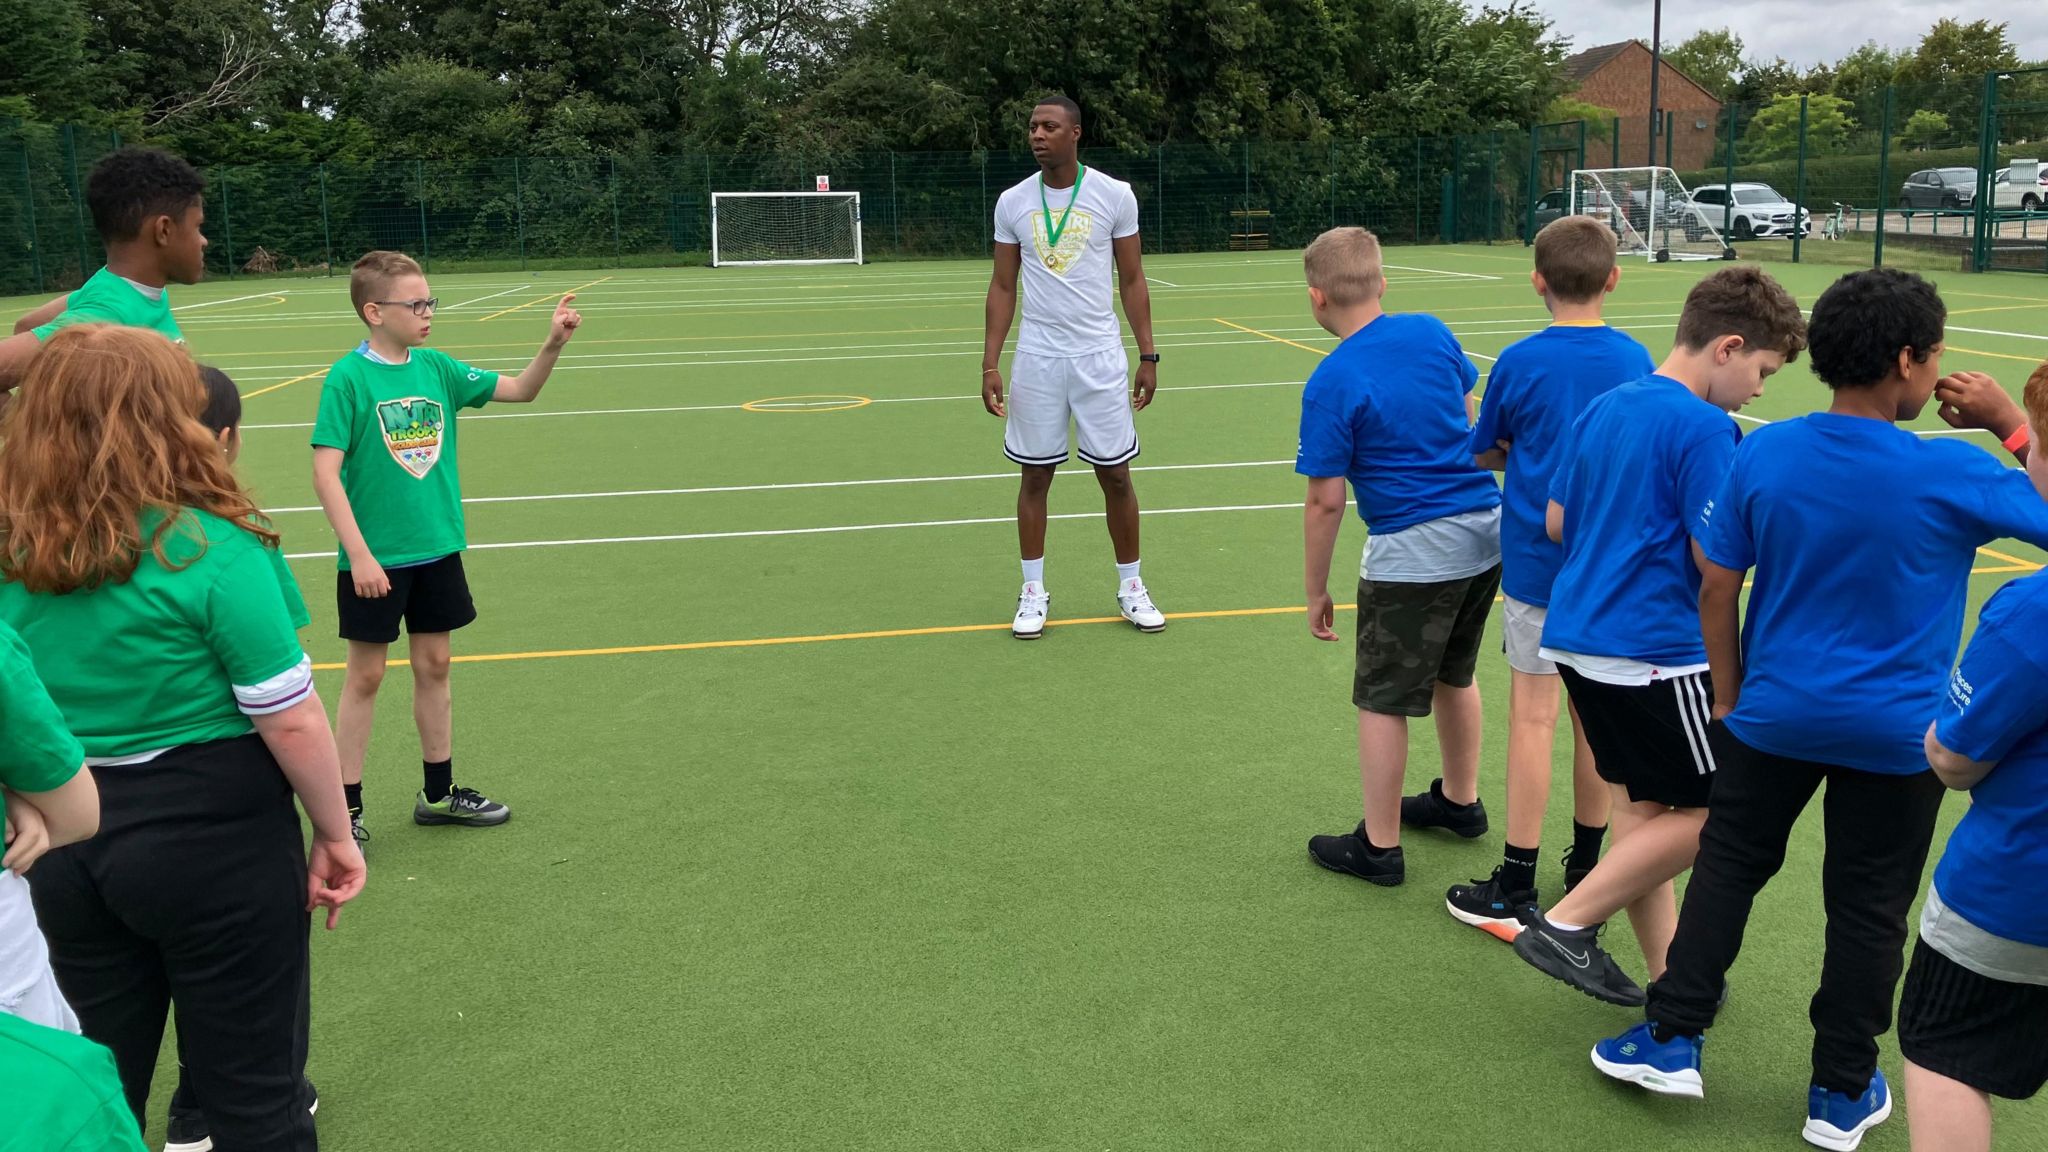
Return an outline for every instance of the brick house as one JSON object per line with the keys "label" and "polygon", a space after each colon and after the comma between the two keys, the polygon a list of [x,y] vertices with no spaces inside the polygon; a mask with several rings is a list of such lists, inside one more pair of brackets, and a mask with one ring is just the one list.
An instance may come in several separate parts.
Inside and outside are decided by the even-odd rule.
{"label": "brick house", "polygon": [[[1576,89],[1570,94],[1580,101],[1614,110],[1621,117],[1620,152],[1622,167],[1645,164],[1649,124],[1652,52],[1642,43],[1632,40],[1592,48],[1572,56],[1566,62],[1567,74]],[[1661,61],[1658,104],[1669,115],[1671,166],[1681,172],[1703,169],[1711,163],[1720,130],[1721,101],[1665,59]],[[1612,155],[1589,147],[1588,165],[1607,165]],[[1664,165],[1665,145],[1658,141],[1656,165]]]}

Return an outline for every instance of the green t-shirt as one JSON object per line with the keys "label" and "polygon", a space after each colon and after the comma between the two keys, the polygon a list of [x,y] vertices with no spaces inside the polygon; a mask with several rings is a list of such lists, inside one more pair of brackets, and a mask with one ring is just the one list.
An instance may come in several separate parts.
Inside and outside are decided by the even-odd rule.
{"label": "green t-shirt", "polygon": [[106,323],[153,330],[178,343],[184,343],[184,337],[173,315],[167,291],[160,292],[153,298],[122,277],[103,267],[69,296],[65,310],[55,319],[32,330],[39,341],[46,341],[56,332],[66,327],[84,323]]}
{"label": "green t-shirt", "polygon": [[0,1012],[0,1152],[144,1152],[137,1124],[127,1105],[112,1054],[105,1047],[84,1038]]}
{"label": "green t-shirt", "polygon": [[[499,374],[464,364],[436,350],[415,348],[405,364],[385,364],[354,351],[335,363],[324,382],[311,444],[343,450],[342,484],[370,552],[381,566],[389,568],[429,562],[464,550],[466,541],[457,458],[457,409],[482,407],[494,394]],[[350,568],[346,552],[338,553],[339,568]]]}
{"label": "green t-shirt", "polygon": [[84,750],[68,728],[36,672],[29,649],[13,629],[0,622],[0,786],[22,792],[42,792],[58,788],[72,779],[83,764]]}
{"label": "green t-shirt", "polygon": [[[212,514],[185,508],[164,541],[168,567],[146,549],[130,581],[62,594],[32,594],[16,582],[0,582],[0,619],[18,631],[33,655],[37,672],[87,756],[99,761],[131,758],[182,745],[236,737],[254,730],[249,716],[283,711],[311,692],[311,666],[295,635],[304,609],[281,557],[251,534]],[[145,542],[160,514],[146,511],[142,522]]]}

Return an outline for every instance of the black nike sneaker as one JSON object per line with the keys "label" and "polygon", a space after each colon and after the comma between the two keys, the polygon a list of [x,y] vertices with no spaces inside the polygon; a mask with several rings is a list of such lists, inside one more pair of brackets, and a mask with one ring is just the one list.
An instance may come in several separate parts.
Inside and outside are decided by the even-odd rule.
{"label": "black nike sneaker", "polygon": [[1536,968],[1594,998],[1625,1007],[1640,1007],[1646,1003],[1646,994],[1598,943],[1599,926],[1568,931],[1557,927],[1539,912],[1533,914],[1513,944],[1516,954]]}
{"label": "black nike sneaker", "polygon": [[1497,866],[1489,878],[1451,887],[1446,896],[1446,908],[1454,918],[1510,943],[1522,932],[1526,916],[1534,913],[1539,899],[1535,888],[1513,893],[1503,887],[1501,879],[1503,869]]}

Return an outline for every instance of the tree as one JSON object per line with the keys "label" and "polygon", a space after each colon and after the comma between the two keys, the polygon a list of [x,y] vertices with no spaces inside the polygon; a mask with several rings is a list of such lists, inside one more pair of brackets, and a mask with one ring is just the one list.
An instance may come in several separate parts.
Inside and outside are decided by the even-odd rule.
{"label": "tree", "polygon": [[1679,44],[1664,51],[1664,59],[1684,73],[1718,99],[1727,100],[1735,90],[1737,75],[1744,71],[1744,46],[1740,37],[1727,28],[1701,30]]}
{"label": "tree", "polygon": [[1742,104],[1764,104],[1781,95],[1796,94],[1802,90],[1802,76],[1797,68],[1781,57],[1776,57],[1768,61],[1753,59],[1744,64],[1740,77],[1727,101]]}
{"label": "tree", "polygon": [[1982,77],[1988,72],[2019,68],[2022,60],[2007,33],[2007,25],[1979,19],[1965,24],[1952,19],[1940,19],[1929,29],[1911,56],[1901,62],[1897,75],[1903,106],[1941,111],[1957,122],[1973,122],[1981,105]]}
{"label": "tree", "polygon": [[[1741,160],[1759,162],[1796,156],[1800,149],[1800,96],[1785,94],[1776,97],[1753,117],[1742,138]],[[1810,156],[1836,154],[1846,150],[1855,124],[1847,114],[1848,102],[1829,94],[1807,96],[1806,131],[1806,153]]]}
{"label": "tree", "polygon": [[1851,115],[1861,123],[1873,126],[1881,122],[1885,88],[1895,82],[1902,56],[1873,42],[1866,42],[1832,65],[1832,79],[1825,91],[1851,102]]}
{"label": "tree", "polygon": [[1949,117],[1942,113],[1925,109],[1914,112],[1905,122],[1900,139],[1903,144],[1916,150],[1924,151],[1941,145],[1953,139]]}
{"label": "tree", "polygon": [[86,21],[78,0],[0,0],[0,44],[5,44],[9,67],[0,71],[0,97],[21,97],[31,114],[52,121],[88,117],[92,103],[84,80]]}

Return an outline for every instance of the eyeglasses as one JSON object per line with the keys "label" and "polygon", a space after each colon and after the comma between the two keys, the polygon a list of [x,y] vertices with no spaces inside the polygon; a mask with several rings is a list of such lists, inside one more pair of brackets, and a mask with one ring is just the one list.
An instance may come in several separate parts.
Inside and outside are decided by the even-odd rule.
{"label": "eyeglasses", "polygon": [[438,298],[426,298],[407,300],[379,300],[370,302],[383,306],[407,307],[417,317],[426,318],[434,312],[438,305]]}

